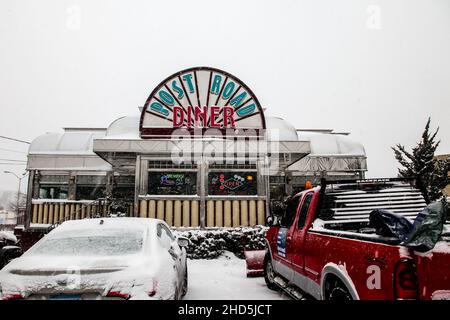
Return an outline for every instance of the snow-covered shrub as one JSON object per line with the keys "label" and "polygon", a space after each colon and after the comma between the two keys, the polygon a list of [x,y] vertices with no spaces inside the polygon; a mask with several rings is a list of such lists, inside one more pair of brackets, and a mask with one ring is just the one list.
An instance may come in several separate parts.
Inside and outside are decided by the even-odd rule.
{"label": "snow-covered shrub", "polygon": [[187,254],[190,259],[213,259],[218,257],[225,251],[233,252],[238,258],[244,258],[244,250],[250,250],[265,249],[265,235],[268,228],[261,226],[257,226],[253,228],[245,227],[220,229],[214,230],[174,230],[174,234],[177,236],[182,236],[190,239],[190,244],[187,248]]}

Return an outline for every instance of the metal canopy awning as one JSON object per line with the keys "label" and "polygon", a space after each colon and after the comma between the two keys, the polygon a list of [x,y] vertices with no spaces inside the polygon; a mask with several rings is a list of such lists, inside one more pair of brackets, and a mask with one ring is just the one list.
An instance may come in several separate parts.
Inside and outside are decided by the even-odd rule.
{"label": "metal canopy awning", "polygon": [[106,129],[97,128],[66,128],[62,133],[47,133],[40,136],[33,140],[30,146],[28,153],[27,170],[70,171],[87,171],[91,172],[104,171],[111,171],[111,165],[100,158],[93,152],[92,147],[94,138],[100,138],[105,136]]}
{"label": "metal canopy awning", "polygon": [[61,154],[57,155],[53,154],[28,154],[27,170],[58,171],[56,170],[71,171],[90,171],[94,172],[99,171],[111,171],[111,165],[96,155],[69,155]]}
{"label": "metal canopy awning", "polygon": [[220,161],[229,163],[231,159],[235,159],[236,162],[244,160],[254,162],[259,159],[265,159],[267,155],[272,162],[276,161],[277,169],[283,169],[306,156],[310,153],[310,145],[309,141],[275,141],[257,140],[208,139],[182,139],[178,140],[160,139],[94,139],[93,151],[102,158],[112,164],[114,168],[134,167],[136,155],[144,155],[160,159],[170,160],[174,158],[185,157],[192,159],[200,157],[209,161]]}

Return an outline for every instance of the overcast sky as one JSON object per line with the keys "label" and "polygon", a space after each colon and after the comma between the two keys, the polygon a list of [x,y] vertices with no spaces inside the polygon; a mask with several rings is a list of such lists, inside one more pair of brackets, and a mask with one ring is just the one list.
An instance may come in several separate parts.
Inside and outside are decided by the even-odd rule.
{"label": "overcast sky", "polygon": [[[395,176],[397,168],[390,146],[400,142],[410,147],[418,140],[429,115],[434,127],[440,126],[441,153],[450,153],[450,0],[434,0],[262,1],[227,0],[223,1],[123,1],[1,0],[0,8],[0,134],[29,141],[45,132],[59,131],[63,127],[104,127],[120,116],[136,113],[154,87],[167,76],[182,69],[194,66],[211,66],[230,72],[249,85],[269,114],[285,118],[298,128],[332,128],[338,131],[351,132],[351,136],[364,144],[368,157],[369,177]],[[0,140],[0,159],[26,160],[27,145]],[[0,160],[0,190],[17,189],[17,178],[1,173],[7,169],[21,174],[23,165],[6,165]]]}

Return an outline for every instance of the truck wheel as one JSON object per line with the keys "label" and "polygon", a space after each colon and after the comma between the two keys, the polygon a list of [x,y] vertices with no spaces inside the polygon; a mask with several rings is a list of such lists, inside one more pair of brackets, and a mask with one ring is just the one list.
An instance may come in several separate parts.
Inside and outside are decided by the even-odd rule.
{"label": "truck wheel", "polygon": [[264,276],[265,282],[268,288],[272,290],[277,290],[278,286],[275,284],[274,279],[276,275],[274,270],[273,269],[272,261],[269,253],[267,253],[264,260]]}
{"label": "truck wheel", "polygon": [[338,279],[337,278],[330,280],[327,284],[327,300],[334,301],[346,301],[353,300],[353,299],[349,291],[343,283]]}

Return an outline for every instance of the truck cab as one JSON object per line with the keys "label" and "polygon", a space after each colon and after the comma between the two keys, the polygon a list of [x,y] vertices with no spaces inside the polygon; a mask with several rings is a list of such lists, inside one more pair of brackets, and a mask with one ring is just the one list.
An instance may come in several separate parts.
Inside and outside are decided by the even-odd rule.
{"label": "truck cab", "polygon": [[295,195],[287,200],[286,210],[283,216],[275,219],[278,220],[268,231],[266,238],[268,245],[268,249],[272,257],[273,267],[284,279],[291,283],[297,283],[302,287],[307,287],[312,289],[318,299],[319,298],[317,289],[313,279],[317,279],[319,274],[310,269],[305,266],[305,262],[307,250],[305,243],[306,230],[310,227],[314,216],[315,208],[317,205],[320,193],[320,187],[306,190]]}

